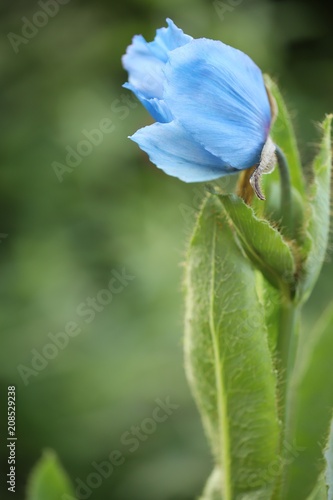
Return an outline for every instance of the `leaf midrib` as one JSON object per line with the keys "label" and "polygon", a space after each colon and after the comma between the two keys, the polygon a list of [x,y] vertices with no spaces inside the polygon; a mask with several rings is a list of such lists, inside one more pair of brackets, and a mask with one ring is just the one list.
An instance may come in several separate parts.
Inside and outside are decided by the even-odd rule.
{"label": "leaf midrib", "polygon": [[210,284],[210,295],[209,299],[210,303],[209,320],[210,332],[211,332],[215,363],[214,364],[216,385],[217,397],[218,421],[219,435],[219,449],[221,464],[221,469],[223,465],[223,481],[221,485],[224,500],[232,500],[231,482],[230,445],[229,433],[227,417],[227,403],[225,395],[225,384],[224,384],[218,336],[215,328],[214,313],[215,281],[215,271],[216,227],[216,223],[214,222],[212,237],[211,273]]}

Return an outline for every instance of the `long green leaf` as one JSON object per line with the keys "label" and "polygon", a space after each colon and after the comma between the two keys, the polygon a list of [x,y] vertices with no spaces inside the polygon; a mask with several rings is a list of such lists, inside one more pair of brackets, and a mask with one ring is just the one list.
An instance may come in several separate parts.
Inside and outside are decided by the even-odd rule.
{"label": "long green leaf", "polygon": [[211,196],[207,200],[200,214],[189,248],[186,266],[186,307],[185,340],[186,371],[202,416],[204,425],[212,446],[215,459],[222,472],[220,489],[223,500],[269,499],[277,476],[270,474],[268,469],[277,457],[279,430],[275,397],[276,382],[268,346],[263,307],[258,298],[256,288],[256,274],[250,262],[239,248],[235,240],[219,197]]}
{"label": "long green leaf", "polygon": [[331,124],[333,115],[328,115],[325,119],[322,125],[322,132],[323,136],[319,151],[314,161],[313,168],[314,179],[310,189],[309,195],[310,199],[307,221],[308,248],[307,249],[305,262],[303,267],[304,273],[301,292],[304,300],[306,300],[313,288],[320,272],[326,253],[329,232],[330,220],[331,173],[332,162],[331,137]]}
{"label": "long green leaf", "polygon": [[323,317],[297,358],[294,375],[291,381],[291,386],[288,400],[289,410],[289,418],[287,422],[286,437],[297,446],[300,451],[285,470],[285,477],[282,498],[286,500],[302,500],[308,496],[314,488],[320,473],[324,467],[322,448],[325,443],[333,408],[333,371],[332,364],[333,342],[333,303],[329,307]]}
{"label": "long green leaf", "polygon": [[252,208],[245,204],[242,199],[234,195],[222,195],[220,198],[240,240],[245,252],[255,265],[264,275],[269,282],[289,295],[294,283],[296,268],[295,261],[290,247],[283,238],[280,233],[265,220],[257,218]]}
{"label": "long green leaf", "polygon": [[29,479],[27,491],[27,500],[75,500],[75,495],[68,477],[58,460],[54,452],[47,450],[44,454],[33,470]]}

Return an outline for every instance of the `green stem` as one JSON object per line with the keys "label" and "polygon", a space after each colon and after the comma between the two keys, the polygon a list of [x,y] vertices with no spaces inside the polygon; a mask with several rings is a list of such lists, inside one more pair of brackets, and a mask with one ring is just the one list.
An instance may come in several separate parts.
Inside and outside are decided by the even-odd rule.
{"label": "green stem", "polygon": [[281,474],[273,498],[275,500],[283,500],[281,493],[283,486],[283,480],[285,475],[284,454],[284,442],[286,438],[289,418],[289,413],[290,405],[288,400],[290,383],[295,363],[298,341],[298,328],[300,311],[300,307],[291,301],[282,298],[280,313],[279,332],[277,346],[278,363],[280,375],[279,394],[279,403],[281,426],[281,437],[280,452],[283,464]]}
{"label": "green stem", "polygon": [[298,307],[292,302],[282,299],[283,301],[281,305],[280,314],[279,334],[277,348],[280,366],[286,385],[289,380],[293,369],[295,359],[297,344],[296,324],[298,317]]}
{"label": "green stem", "polygon": [[[279,395],[279,403],[281,426],[281,435],[280,452],[283,464],[281,474],[273,498],[282,500],[283,484],[285,475],[284,454],[284,442],[286,438],[289,419],[290,404],[289,399],[289,389],[294,367],[298,342],[298,327],[300,307],[292,301],[293,295],[292,291],[288,297],[281,293],[281,299],[279,327],[277,346],[278,365],[280,374]],[[288,236],[293,237],[294,233],[294,222],[292,200],[292,189],[290,175],[287,161],[285,155],[278,145],[276,147],[276,153],[280,175],[281,189],[281,201],[282,225]]]}
{"label": "green stem", "polygon": [[287,160],[283,152],[280,147],[276,145],[276,154],[280,176],[281,186],[281,207],[283,215],[282,224],[288,231],[289,235],[293,237],[294,223],[293,218],[292,195],[291,180]]}

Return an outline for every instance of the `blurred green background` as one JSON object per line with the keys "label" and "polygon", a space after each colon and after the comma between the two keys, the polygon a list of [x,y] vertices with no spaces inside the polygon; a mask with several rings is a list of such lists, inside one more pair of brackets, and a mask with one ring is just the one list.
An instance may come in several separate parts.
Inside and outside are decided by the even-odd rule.
{"label": "blurred green background", "polygon": [[[94,469],[91,463],[106,460],[113,449],[120,450],[126,460],[88,496],[94,500],[190,500],[199,495],[212,465],[198,415],[187,386],[182,365],[182,262],[195,211],[203,192],[201,185],[185,185],[159,171],[127,136],[151,121],[147,113],[121,85],[127,79],[119,61],[133,35],[140,32],[150,41],[157,27],[165,26],[165,17],[170,17],[189,35],[219,39],[247,52],[264,71],[277,78],[293,115],[306,167],[311,161],[318,137],[316,123],[333,110],[333,53],[330,15],[322,2],[271,1],[137,0],[124,0],[116,4],[105,1],[68,1],[26,44],[8,33],[22,36],[23,16],[30,20],[41,9],[37,2],[1,0],[0,74],[1,90],[0,178],[1,328],[0,390],[1,394],[1,435],[6,436],[6,393],[8,384],[17,386],[17,497],[23,500],[28,473],[46,448],[54,448],[75,485],[76,477],[84,481]],[[61,332],[69,321],[76,321],[82,331],[39,372],[34,372],[24,385],[17,366],[31,367],[33,348],[40,352],[50,342],[48,334]],[[112,270],[123,270],[136,277],[88,324],[75,312],[79,304],[108,286]],[[157,399],[168,398],[179,407],[132,453],[121,441],[122,434],[152,415]],[[82,131],[95,129],[107,117],[114,125],[71,172],[65,172],[60,183],[53,168],[54,161],[64,164],[68,146],[75,149],[84,138]],[[333,266],[330,251],[319,282],[305,313],[304,328],[310,327],[332,297]],[[7,469],[7,450],[3,444],[0,451],[2,476],[0,498],[11,498],[3,479]],[[129,103],[119,102],[129,96]]]}

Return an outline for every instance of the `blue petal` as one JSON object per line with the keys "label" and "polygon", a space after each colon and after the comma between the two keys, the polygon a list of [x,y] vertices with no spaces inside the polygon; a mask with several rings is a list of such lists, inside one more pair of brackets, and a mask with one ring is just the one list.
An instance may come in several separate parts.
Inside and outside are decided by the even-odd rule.
{"label": "blue petal", "polygon": [[163,68],[165,63],[158,58],[150,49],[149,45],[141,35],[136,35],[133,39],[133,43],[128,48],[126,53],[122,58],[123,67],[129,72],[129,83],[147,98],[157,97],[158,98],[162,98],[163,94],[163,79],[164,81]]}
{"label": "blue petal", "polygon": [[219,159],[212,155],[197,143],[193,139],[183,128],[178,122],[164,123],[165,124],[158,123],[145,127],[139,130],[130,138],[135,142],[148,154],[151,161],[159,168],[169,175],[177,177],[183,181],[188,182],[197,182],[213,180],[227,174],[233,173],[235,170],[227,165]]}
{"label": "blue petal", "polygon": [[212,154],[221,158],[228,164],[238,169],[246,169],[259,162],[260,154],[269,132],[271,117],[269,102],[261,71],[247,55],[218,41],[200,39],[172,52],[165,70],[166,80],[164,98],[174,117],[179,120],[183,127]]}
{"label": "blue petal", "polygon": [[187,44],[194,39],[190,36],[185,34],[181,29],[177,27],[171,19],[167,18],[168,27],[166,29],[165,27],[161,28],[156,31],[156,36],[153,42],[149,44],[152,51],[162,62],[167,62],[169,54],[169,52]]}
{"label": "blue petal", "polygon": [[126,53],[122,58],[123,67],[129,72],[129,83],[135,88],[146,98],[156,98],[161,99],[163,94],[163,84],[164,78],[163,69],[168,58],[169,52],[190,42],[193,37],[186,35],[169,19],[167,19],[168,27],[157,30],[155,38],[153,42],[146,42],[143,36],[139,35],[134,36],[132,43],[127,49]]}
{"label": "blue petal", "polygon": [[148,111],[155,120],[163,123],[172,121],[172,116],[170,111],[163,100],[158,99],[154,98],[149,99],[144,97],[134,86],[129,83],[126,83],[122,86],[132,91]]}

